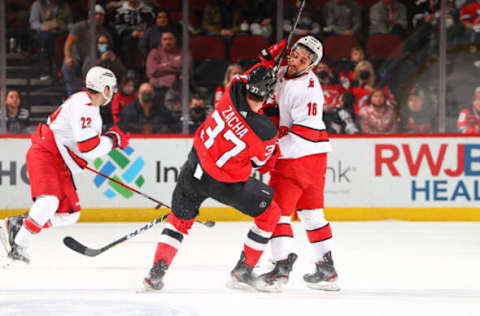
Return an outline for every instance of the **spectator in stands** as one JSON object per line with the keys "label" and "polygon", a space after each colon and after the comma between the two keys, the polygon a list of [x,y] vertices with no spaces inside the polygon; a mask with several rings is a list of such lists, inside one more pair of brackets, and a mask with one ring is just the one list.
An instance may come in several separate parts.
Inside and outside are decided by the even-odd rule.
{"label": "spectator in stands", "polygon": [[336,71],[338,74],[338,78],[342,85],[345,89],[349,89],[353,80],[353,72],[358,63],[366,59],[365,54],[363,49],[359,46],[351,48],[350,59],[346,61],[344,61],[337,63],[337,67]]}
{"label": "spectator in stands", "polygon": [[480,133],[480,85],[475,90],[473,97],[472,107],[462,109],[459,114],[457,121],[458,132],[464,134],[473,134]]}
{"label": "spectator in stands", "polygon": [[30,45],[29,41],[30,37],[28,36],[29,32],[28,22],[31,3],[31,1],[27,0],[7,0],[6,9],[6,14],[7,22],[6,26],[7,36],[8,39],[15,38],[15,46],[12,51],[11,47],[9,47],[8,52],[12,53],[19,52],[27,50]]}
{"label": "spectator in stands", "polygon": [[390,134],[396,132],[396,116],[393,107],[387,103],[383,88],[377,87],[372,89],[368,97],[367,105],[361,109],[358,115],[359,123],[362,133],[369,134]]}
{"label": "spectator in stands", "polygon": [[466,30],[466,35],[468,40],[471,44],[470,49],[471,52],[476,52],[477,48],[474,44],[479,44],[480,40],[480,0],[474,0],[470,2],[465,4],[461,8],[461,13],[460,18]]}
{"label": "spectator in stands", "polygon": [[354,36],[357,35],[361,28],[361,11],[356,1],[352,0],[331,0],[324,6],[324,17],[326,24],[326,28],[331,32],[338,35]]}
{"label": "spectator in stands", "polygon": [[133,79],[128,77],[125,77],[120,81],[119,90],[114,96],[111,103],[113,123],[117,124],[120,118],[120,114],[127,105],[133,102],[136,98],[135,87],[135,83]]}
{"label": "spectator in stands", "polygon": [[[203,122],[209,113],[203,96],[199,93],[195,92],[190,95],[189,109],[188,134],[195,134],[197,129]],[[185,120],[182,116],[181,121]]]}
{"label": "spectator in stands", "polygon": [[[160,98],[164,99],[165,91],[170,87],[180,78],[182,63],[182,50],[177,45],[177,40],[172,32],[164,32],[162,34],[160,42],[157,48],[152,49],[148,55],[146,63],[146,74],[150,83],[155,89]],[[190,65],[192,65],[192,58],[190,58]]]}
{"label": "spectator in stands", "polygon": [[202,30],[208,35],[219,35],[226,38],[230,38],[240,31],[240,26],[243,21],[243,9],[237,4],[236,0],[211,0],[204,9],[202,19]]}
{"label": "spectator in stands", "polygon": [[241,75],[243,72],[242,68],[239,64],[233,63],[228,66],[225,72],[223,83],[216,88],[214,95],[214,105],[216,106],[224,92],[226,88],[232,79],[235,75]]}
{"label": "spectator in stands", "polygon": [[97,36],[96,55],[94,56],[89,56],[86,58],[82,67],[82,73],[85,77],[88,71],[88,70],[94,66],[101,66],[105,68],[110,69],[115,75],[118,81],[121,81],[126,75],[127,71],[125,67],[121,61],[116,55],[113,51],[113,48],[110,41],[108,36],[104,35]]}
{"label": "spectator in stands", "polygon": [[170,112],[160,103],[154,103],[155,92],[151,84],[147,82],[141,84],[138,90],[137,99],[133,102],[127,105],[125,109],[121,112],[118,124],[122,131],[138,134],[165,133],[175,133],[179,131],[178,122],[175,122]]}
{"label": "spectator in stands", "polygon": [[171,32],[174,34],[179,34],[181,31],[180,26],[171,20],[166,10],[161,10],[157,12],[155,25],[152,26],[147,29],[140,40],[139,46],[145,56],[147,56],[150,51],[158,46],[163,32]]}
{"label": "spectator in stands", "polygon": [[397,0],[380,0],[379,2],[370,7],[370,26],[369,33],[370,35],[379,34],[394,34],[403,38],[407,27],[407,10],[404,4]]}
{"label": "spectator in stands", "polygon": [[393,107],[396,103],[395,99],[388,86],[382,83],[377,82],[377,78],[374,71],[373,66],[369,61],[362,61],[357,64],[354,70],[353,75],[353,80],[352,84],[350,88],[350,92],[354,95],[355,99],[355,104],[354,106],[355,114],[359,114],[360,109],[368,104],[369,95],[370,95],[374,88],[374,87],[379,86],[383,89],[383,94],[386,99],[386,102]]}
{"label": "spectator in stands", "polygon": [[[312,35],[318,37],[321,35],[320,18],[317,14],[316,10],[311,6],[310,2],[307,1],[299,21],[297,27],[294,32],[294,35],[303,36],[308,35]],[[298,10],[302,2],[301,0],[296,0],[295,5],[287,6],[284,16],[284,23],[283,28],[284,32],[289,33],[292,29],[296,19]]]}
{"label": "spectator in stands", "polygon": [[435,122],[436,122],[434,109],[431,103],[426,104],[426,98],[424,90],[418,85],[410,89],[406,106],[403,106],[400,110],[400,117],[401,131],[405,133],[433,133]]}
{"label": "spectator in stands", "polygon": [[[67,95],[70,95],[78,91],[82,88],[83,81],[82,74],[82,66],[89,53],[90,43],[90,31],[89,20],[88,19],[75,23],[72,27],[69,33],[64,46],[64,62],[62,68],[62,72],[66,86]],[[96,35],[106,35],[110,40],[111,36],[103,25],[104,23],[105,10],[99,5],[95,5],[95,13]]]}
{"label": "spectator in stands", "polygon": [[40,51],[41,65],[46,65],[49,69],[41,69],[42,73],[40,79],[48,79],[52,74],[56,72],[55,65],[55,40],[58,36],[66,33],[70,29],[72,22],[72,15],[70,6],[65,0],[36,0],[31,7],[30,16],[30,27],[35,31],[38,39]]}
{"label": "spectator in stands", "polygon": [[144,63],[140,60],[142,56],[138,53],[138,48],[139,42],[148,26],[153,25],[155,16],[152,8],[146,5],[140,0],[127,0],[121,7],[116,10],[115,23],[115,31],[119,41],[116,43],[120,48],[116,51],[120,51],[125,63],[128,68],[139,68]]}
{"label": "spectator in stands", "polygon": [[7,133],[14,134],[21,134],[28,133],[27,127],[28,127],[29,118],[30,114],[28,109],[21,106],[21,100],[19,92],[16,90],[9,90],[6,96],[7,119],[6,123],[7,129]]}
{"label": "spectator in stands", "polygon": [[273,31],[273,26],[274,20],[271,18],[275,15],[272,13],[276,12],[276,1],[268,0],[248,0],[247,20],[249,24],[250,31],[252,35],[259,35],[269,39],[271,38]]}

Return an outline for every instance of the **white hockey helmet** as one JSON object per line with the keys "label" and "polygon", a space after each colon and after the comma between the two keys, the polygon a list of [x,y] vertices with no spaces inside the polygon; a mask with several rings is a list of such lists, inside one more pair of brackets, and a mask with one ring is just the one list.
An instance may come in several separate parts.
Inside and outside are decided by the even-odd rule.
{"label": "white hockey helmet", "polygon": [[[98,66],[93,66],[95,67],[90,68],[86,75],[85,84],[86,82],[86,88],[101,93],[107,100],[103,105],[108,104],[111,100],[113,96],[117,91],[117,81],[116,77],[112,71],[106,68]],[[111,92],[109,97],[106,96],[104,90],[108,86]]]}
{"label": "white hockey helmet", "polygon": [[293,51],[299,46],[303,46],[313,54],[312,65],[314,66],[318,64],[323,56],[323,47],[320,41],[314,37],[309,35],[307,36],[301,37],[301,38],[297,40],[293,46],[291,51]]}

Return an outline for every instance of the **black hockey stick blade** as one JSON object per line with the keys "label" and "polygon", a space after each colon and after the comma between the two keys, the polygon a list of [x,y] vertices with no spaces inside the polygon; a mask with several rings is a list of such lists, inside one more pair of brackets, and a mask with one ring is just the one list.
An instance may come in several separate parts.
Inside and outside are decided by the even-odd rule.
{"label": "black hockey stick blade", "polygon": [[69,248],[81,254],[92,257],[96,256],[103,252],[102,249],[95,249],[89,248],[83,245],[73,238],[69,236],[68,236],[63,239],[64,244]]}

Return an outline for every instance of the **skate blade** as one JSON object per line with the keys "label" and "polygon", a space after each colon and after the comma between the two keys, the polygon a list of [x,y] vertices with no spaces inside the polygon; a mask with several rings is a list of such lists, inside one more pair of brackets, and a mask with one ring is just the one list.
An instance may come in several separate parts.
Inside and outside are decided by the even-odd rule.
{"label": "skate blade", "polygon": [[251,285],[246,283],[240,282],[234,278],[233,277],[226,283],[226,287],[232,289],[236,290],[240,290],[250,292],[258,292],[273,293],[277,293],[281,291],[281,287],[272,286],[264,287],[256,285]]}
{"label": "skate blade", "polygon": [[9,269],[19,267],[25,267],[29,265],[29,263],[23,262],[25,261],[11,259],[11,258],[7,256],[5,261],[2,265],[2,268],[6,270],[7,269]]}
{"label": "skate blade", "polygon": [[143,280],[138,284],[137,288],[136,293],[140,294],[145,293],[159,292],[163,287],[159,289],[156,289],[151,286],[145,279],[141,279]]}
{"label": "skate blade", "polygon": [[323,281],[316,283],[310,283],[306,282],[307,286],[312,289],[326,291],[332,292],[339,291],[341,290],[339,286],[336,281],[336,277],[335,279],[328,281]]}

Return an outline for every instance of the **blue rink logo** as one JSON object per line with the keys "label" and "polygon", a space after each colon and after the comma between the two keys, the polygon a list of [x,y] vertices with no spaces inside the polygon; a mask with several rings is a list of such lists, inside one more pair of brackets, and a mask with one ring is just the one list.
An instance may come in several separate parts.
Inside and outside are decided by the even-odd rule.
{"label": "blue rink logo", "polygon": [[[145,165],[145,161],[142,157],[134,155],[134,149],[130,146],[123,150],[115,149],[108,154],[108,158],[98,158],[94,160],[95,169],[104,174],[120,182],[133,187],[141,188],[145,181],[144,177],[140,174]],[[119,195],[120,195],[127,199],[131,198],[135,193],[122,186],[99,175],[96,175],[93,181],[96,187],[102,190],[107,198],[112,199]]]}

